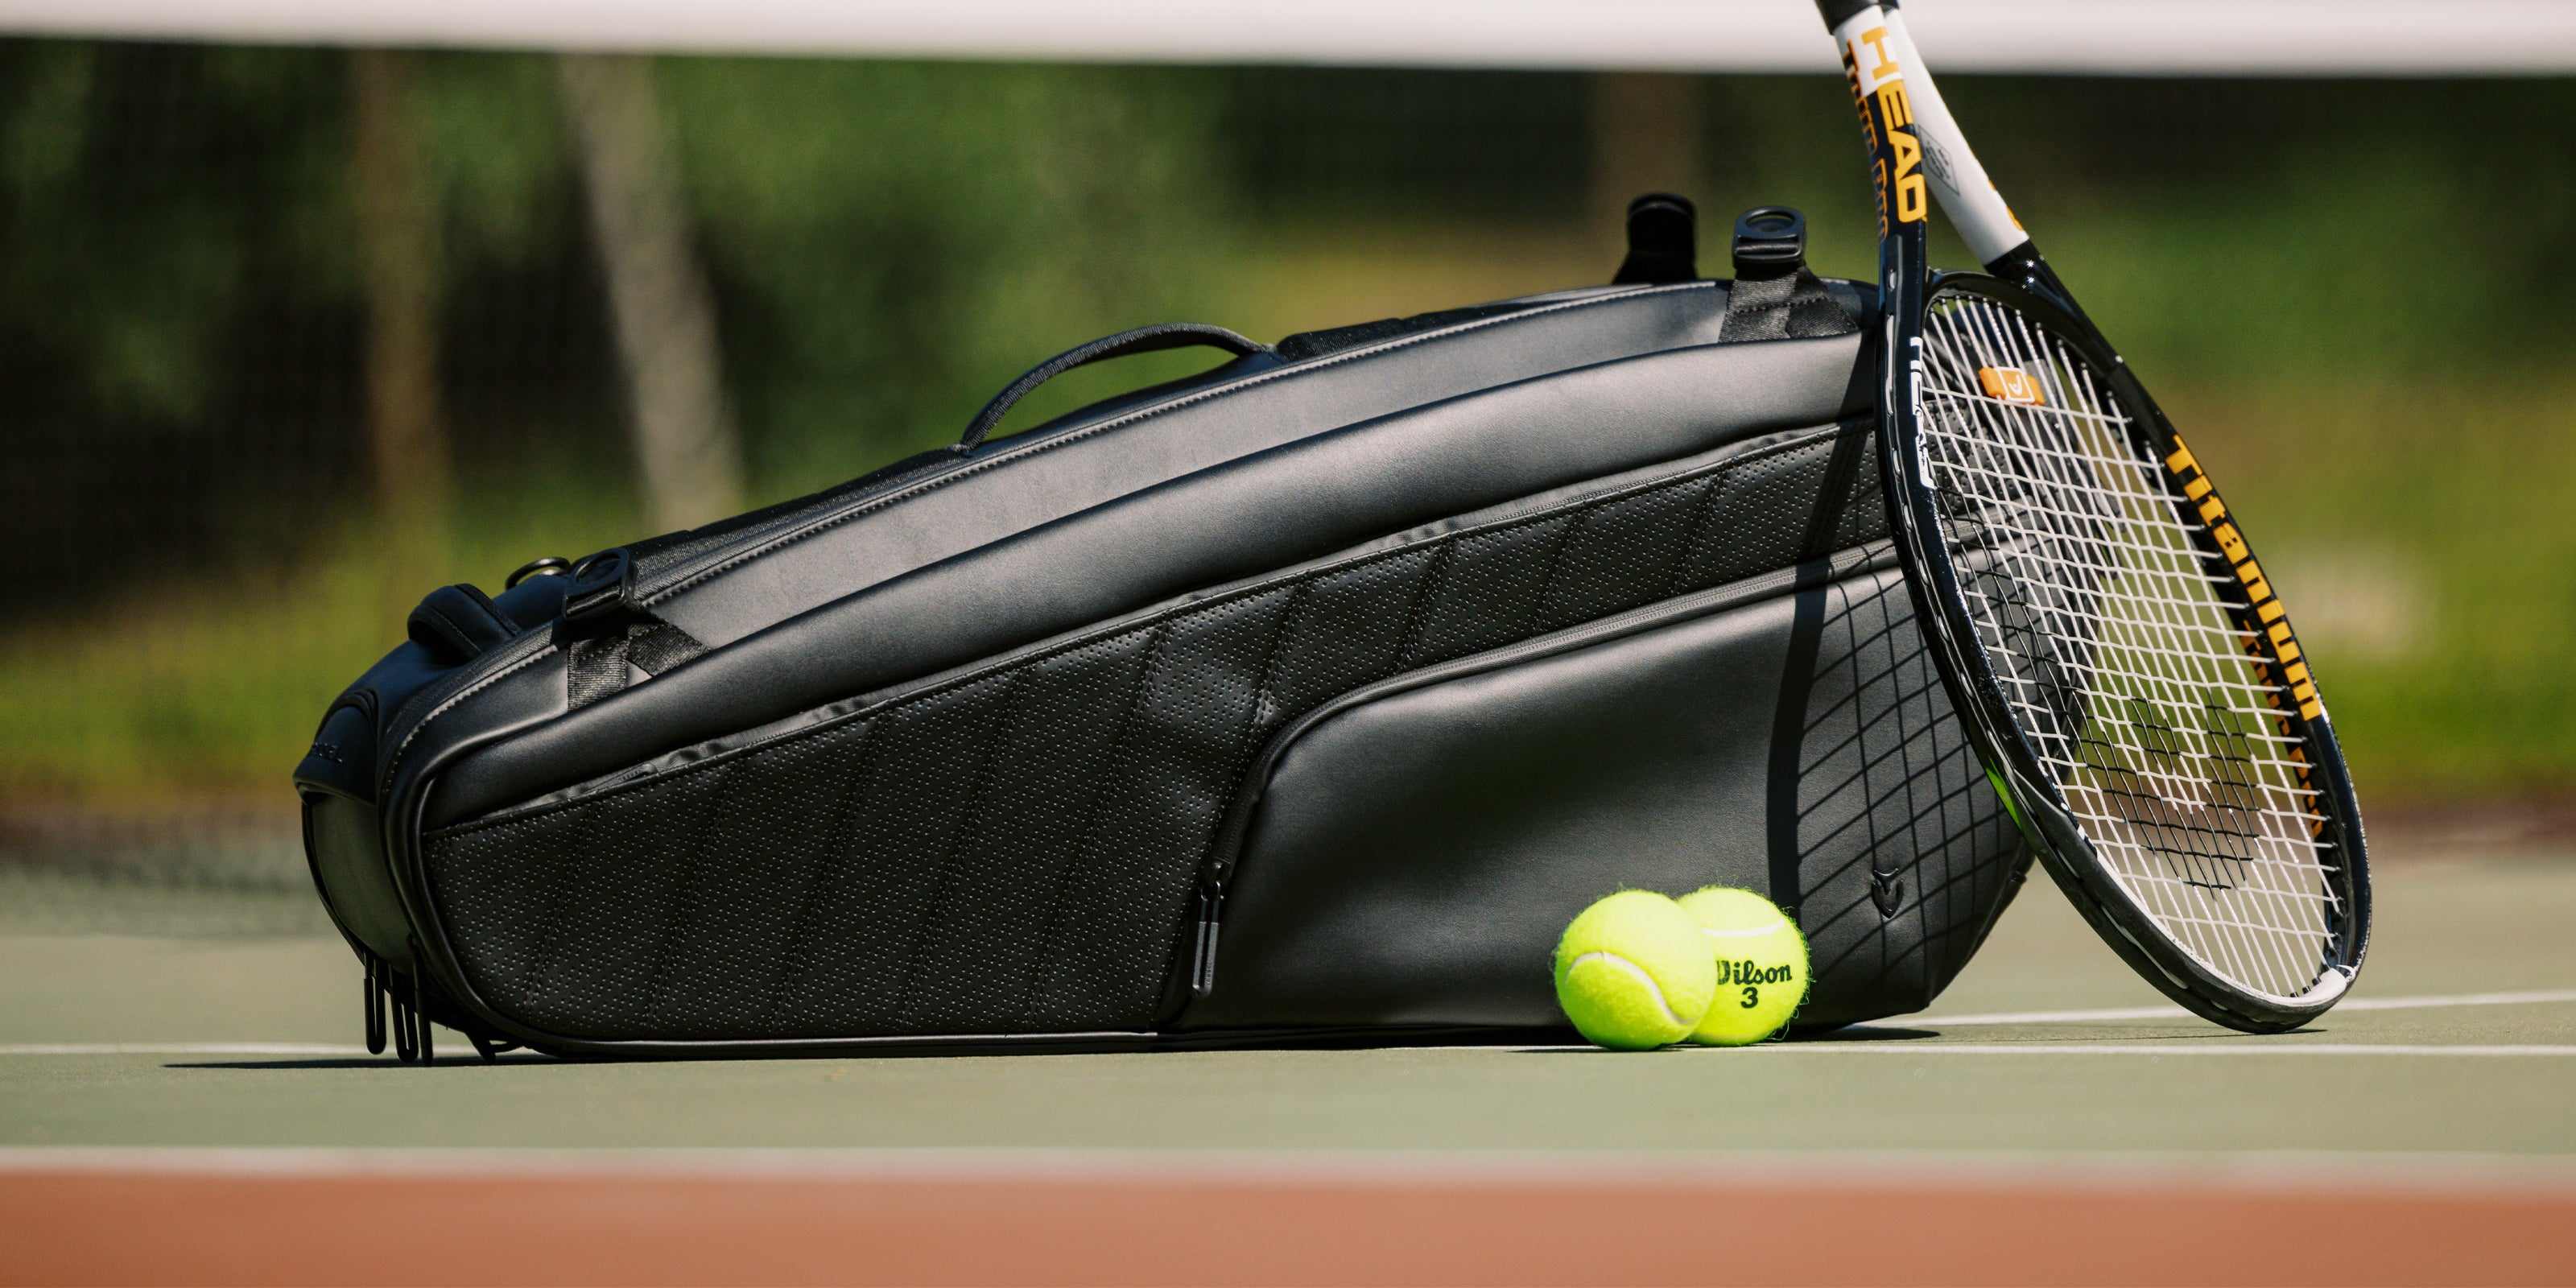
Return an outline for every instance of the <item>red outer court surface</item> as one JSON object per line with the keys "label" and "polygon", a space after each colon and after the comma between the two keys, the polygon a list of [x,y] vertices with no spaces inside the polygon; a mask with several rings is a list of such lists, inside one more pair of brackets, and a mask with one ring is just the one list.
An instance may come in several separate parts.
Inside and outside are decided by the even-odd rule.
{"label": "red outer court surface", "polygon": [[1697,1173],[1652,1163],[1555,1169],[1523,1158],[1487,1169],[1453,1154],[1441,1168],[1173,1166],[909,1168],[477,1165],[462,1159],[415,1167],[377,1157],[348,1164],[26,1163],[0,1173],[0,1280],[10,1284],[837,1284],[1568,1284],[1619,1283],[2048,1284],[2576,1284],[2576,1191],[2563,1184],[2339,1182],[2323,1169],[2299,1181],[2094,1169],[2078,1176],[1968,1169],[1950,1178],[1914,1165],[1883,1181],[1789,1167],[1776,1183],[1745,1163]]}

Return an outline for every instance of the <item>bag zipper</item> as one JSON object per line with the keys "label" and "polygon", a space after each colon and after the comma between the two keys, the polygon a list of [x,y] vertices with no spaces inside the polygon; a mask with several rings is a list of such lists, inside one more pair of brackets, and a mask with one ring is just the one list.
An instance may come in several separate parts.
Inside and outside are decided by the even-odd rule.
{"label": "bag zipper", "polygon": [[1193,901],[1195,928],[1189,990],[1195,999],[1213,994],[1223,905],[1252,817],[1270,773],[1284,751],[1313,726],[1337,714],[1407,690],[1493,670],[1832,583],[1895,565],[1893,542],[1883,539],[1815,560],[1659,602],[1525,641],[1389,677],[1321,704],[1273,734],[1242,779],[1202,872]]}

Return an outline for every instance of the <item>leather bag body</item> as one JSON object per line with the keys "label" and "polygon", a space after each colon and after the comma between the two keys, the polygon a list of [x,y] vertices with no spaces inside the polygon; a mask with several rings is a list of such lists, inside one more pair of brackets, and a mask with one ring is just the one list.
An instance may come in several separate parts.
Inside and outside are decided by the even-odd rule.
{"label": "leather bag body", "polygon": [[430,595],[402,644],[335,701],[296,776],[318,889],[373,978],[474,1039],[568,1053],[658,1055],[1545,1036],[1560,1031],[1547,962],[1557,931],[1587,903],[1616,889],[1746,885],[1793,909],[1811,942],[1816,982],[1798,1024],[1824,1028],[1921,1008],[1960,970],[2018,883],[2028,860],[1949,711],[1890,555],[1870,433],[1875,372],[1865,288],[1827,283],[1856,329],[1806,338],[1729,339],[1727,282],[1585,290],[1301,337],[1010,437],[916,457],[842,487],[702,529],[635,543],[491,595],[460,585]]}

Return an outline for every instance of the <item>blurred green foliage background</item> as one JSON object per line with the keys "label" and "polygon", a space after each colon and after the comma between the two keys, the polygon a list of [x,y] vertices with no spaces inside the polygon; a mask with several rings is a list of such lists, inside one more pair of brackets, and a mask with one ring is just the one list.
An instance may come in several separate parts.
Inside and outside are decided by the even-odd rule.
{"label": "blurred green foliage background", "polygon": [[[614,334],[552,58],[535,54],[419,53],[403,111],[434,236],[437,421],[453,471],[432,526],[392,524],[368,481],[367,290],[352,177],[352,56],[345,51],[0,41],[0,512],[0,803],[277,794],[328,698],[400,636],[400,615],[423,590],[646,535]],[[755,504],[810,491],[953,437],[992,390],[1051,352],[1116,329],[1175,318],[1218,322],[1259,337],[1608,280],[1624,199],[1645,187],[1679,187],[1703,206],[1703,269],[1720,273],[1731,212],[1765,202],[1805,208],[1821,272],[1867,277],[1874,233],[1846,91],[1831,78],[991,65],[667,57],[652,70],[718,327],[724,389]],[[2566,795],[2576,788],[2576,379],[2565,302],[2576,289],[2576,85],[2563,80],[2303,82],[1949,77],[1950,98],[2006,193],[2229,490],[2311,643],[2367,803]],[[1180,353],[1077,372],[1013,415],[1015,427],[1205,361]]]}

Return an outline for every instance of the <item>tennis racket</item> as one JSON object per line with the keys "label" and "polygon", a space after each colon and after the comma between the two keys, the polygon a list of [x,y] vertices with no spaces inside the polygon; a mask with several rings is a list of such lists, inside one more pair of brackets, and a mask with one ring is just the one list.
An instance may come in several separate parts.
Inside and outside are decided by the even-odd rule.
{"label": "tennis racket", "polygon": [[[1893,533],[1935,665],[2003,802],[2044,865],[2092,927],[2150,982],[2197,1015],[2249,1033],[2291,1029],[2322,1014],[2346,993],[2366,953],[2371,909],[2361,817],[2312,669],[2234,514],[2156,404],[2032,244],[1982,170],[1925,71],[1895,7],[1864,0],[1817,0],[1838,44],[1869,142],[1881,223],[1880,460]],[[1926,262],[1926,219],[1936,198],[1986,273],[1931,273]]]}

